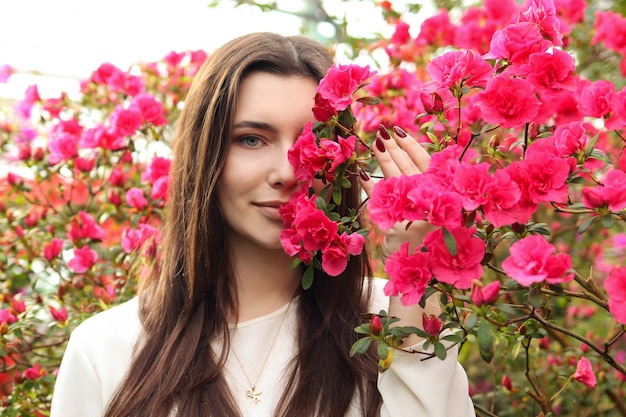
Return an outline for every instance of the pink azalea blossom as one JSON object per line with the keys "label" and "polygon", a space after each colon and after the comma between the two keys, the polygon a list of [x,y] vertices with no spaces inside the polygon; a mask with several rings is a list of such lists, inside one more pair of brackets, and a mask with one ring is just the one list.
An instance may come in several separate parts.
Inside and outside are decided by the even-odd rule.
{"label": "pink azalea blossom", "polygon": [[517,65],[527,63],[529,56],[534,53],[540,52],[544,52],[553,44],[542,37],[540,27],[534,23],[530,22],[519,22],[507,26],[495,32],[491,40],[489,52],[483,56],[487,59],[506,59],[510,64]]}
{"label": "pink azalea blossom", "polygon": [[13,74],[14,70],[10,65],[6,64],[2,64],[1,66],[0,64],[0,83],[6,83]]}
{"label": "pink azalea blossom", "polygon": [[401,295],[400,301],[405,306],[417,304],[421,299],[425,293],[426,287],[433,276],[428,266],[428,261],[429,257],[427,253],[416,250],[409,251],[409,243],[405,242],[397,252],[392,253],[385,263],[385,271],[388,275],[389,279],[384,288],[385,294],[389,296],[396,296]]}
{"label": "pink azalea blossom", "polygon": [[517,75],[523,75],[536,89],[541,95],[550,94],[559,94],[562,90],[575,91],[576,87],[576,79],[573,75],[575,68],[574,60],[571,55],[558,49],[554,49],[551,53],[535,53],[530,56],[527,64],[522,64],[516,72]]}
{"label": "pink azalea blossom", "polygon": [[376,73],[375,71],[370,71],[369,66],[362,67],[355,65],[343,65],[339,64],[331,67],[324,78],[320,82],[316,90],[320,95],[322,99],[327,100],[334,109],[338,111],[344,110],[354,101],[352,96],[357,90],[357,89]]}
{"label": "pink azalea blossom", "polygon": [[581,357],[577,364],[576,370],[573,376],[574,380],[581,382],[591,388],[596,387],[597,380],[592,368],[590,361],[585,357]]}
{"label": "pink azalea blossom", "polygon": [[623,324],[626,324],[626,267],[622,267],[612,270],[604,283],[609,299],[609,310],[613,315],[617,321]]}
{"label": "pink azalea blossom", "polygon": [[107,62],[100,65],[100,67],[92,74],[91,79],[94,83],[99,84],[106,85],[113,91],[121,91],[124,89],[125,81],[125,76],[124,72],[113,64]]}
{"label": "pink azalea blossom", "polygon": [[67,133],[62,133],[58,135],[51,136],[48,142],[48,146],[50,154],[49,159],[51,165],[54,165],[60,162],[65,161],[78,156],[78,141],[76,137]]}
{"label": "pink azalea blossom", "polygon": [[563,36],[560,19],[556,15],[556,8],[553,0],[530,0],[526,9],[526,10],[519,14],[519,22],[531,22],[537,24],[539,27],[543,36],[551,41],[555,47],[563,45]]}
{"label": "pink azalea blossom", "polygon": [[157,179],[153,184],[151,190],[150,195],[153,200],[162,200],[163,204],[167,199],[168,192],[169,186],[169,176],[164,176]]}
{"label": "pink azalea blossom", "polygon": [[594,23],[595,35],[591,41],[591,45],[602,42],[608,49],[622,53],[626,51],[626,17],[625,17],[618,13],[610,11],[597,11],[595,17]]}
{"label": "pink azalea blossom", "polygon": [[502,268],[508,275],[522,285],[529,286],[537,282],[545,282],[555,284],[569,281],[573,279],[573,274],[568,273],[572,265],[571,257],[567,254],[561,253],[555,255],[555,247],[548,242],[543,236],[537,235],[530,235],[514,243],[510,249],[510,256],[502,262]]}
{"label": "pink azalea blossom", "polygon": [[416,44],[420,46],[425,46],[429,45],[434,46],[445,46],[452,45],[455,39],[455,35],[457,28],[451,21],[448,13],[446,9],[441,8],[437,14],[426,19],[421,23],[419,33],[415,41]]}
{"label": "pink azalea blossom", "polygon": [[162,177],[168,177],[171,165],[171,159],[157,156],[151,160],[146,169],[141,175],[142,180],[147,181],[151,184],[153,184]]}
{"label": "pink azalea blossom", "polygon": [[40,364],[39,363],[35,363],[32,367],[25,369],[22,374],[23,378],[27,380],[35,380],[41,377],[46,375],[46,370],[41,368]]}
{"label": "pink azalea blossom", "polygon": [[596,208],[607,207],[612,211],[618,211],[626,208],[626,172],[614,169],[607,173],[602,186],[590,187],[583,188],[583,202],[587,208]]}
{"label": "pink azalea blossom", "polygon": [[475,306],[480,307],[484,304],[490,305],[495,303],[498,297],[501,286],[500,281],[495,281],[483,287],[479,280],[473,280],[470,293],[470,299]]}
{"label": "pink azalea blossom", "polygon": [[343,233],[341,235],[337,235],[324,250],[322,254],[322,268],[329,276],[339,276],[346,268],[350,255],[358,255],[362,252],[365,242],[365,238],[361,235],[357,233],[349,234]]}
{"label": "pink azalea blossom", "polygon": [[111,150],[117,150],[125,147],[127,143],[127,139],[121,135],[113,128],[104,126],[103,124],[99,124],[92,128],[85,130],[79,141],[79,146],[82,148],[96,148],[100,147]]}
{"label": "pink azalea blossom", "polygon": [[104,239],[105,235],[104,229],[98,225],[91,215],[81,210],[75,218],[71,221],[68,230],[68,238],[72,240],[89,239]]}
{"label": "pink azalea blossom", "polygon": [[10,308],[3,308],[5,309],[0,309],[0,324],[12,324],[16,322],[17,321],[17,317],[13,314]]}
{"label": "pink azalea blossom", "polygon": [[142,125],[142,117],[141,113],[137,108],[133,107],[126,109],[121,106],[117,106],[114,110],[110,117],[110,122],[116,133],[122,136],[126,136],[126,137],[135,135]]}
{"label": "pink azalea blossom", "polygon": [[148,204],[148,202],[144,195],[143,191],[137,187],[133,187],[126,192],[126,202],[132,207],[138,210],[143,210]]}
{"label": "pink azalea blossom", "polygon": [[121,240],[122,247],[127,254],[140,249],[148,239],[155,238],[157,244],[160,239],[160,230],[144,223],[139,223],[137,229],[126,228],[122,234],[122,242]]}
{"label": "pink azalea blossom", "polygon": [[578,107],[583,115],[592,117],[601,118],[606,116],[612,111],[612,97],[616,91],[615,85],[611,82],[606,80],[600,80],[593,82],[584,79],[579,86],[579,102]]}
{"label": "pink azalea blossom", "polygon": [[64,323],[67,321],[68,317],[67,309],[65,306],[58,310],[51,306],[49,308],[51,314],[54,319],[55,320],[60,323]]}
{"label": "pink azalea blossom", "polygon": [[428,64],[426,68],[433,80],[443,87],[460,87],[461,85],[469,87],[484,87],[493,74],[493,68],[488,62],[471,50],[455,51],[448,52],[434,59]]}
{"label": "pink azalea blossom", "polygon": [[559,156],[575,155],[579,153],[584,152],[588,143],[588,138],[586,132],[583,122],[579,121],[558,125],[551,138]]}
{"label": "pink azalea blossom", "polygon": [[145,123],[150,123],[156,126],[161,126],[167,123],[167,119],[163,116],[164,110],[162,104],[152,95],[145,92],[134,97],[130,107],[138,109],[141,115],[142,121]]}
{"label": "pink azalea blossom", "polygon": [[[391,177],[385,180],[378,181],[374,186],[370,200],[368,202],[368,211],[373,222],[383,229],[389,229],[396,223],[405,220],[414,220],[425,219],[426,214],[424,206],[421,211],[415,207],[413,201],[408,198],[408,193],[422,181],[418,175],[412,176],[402,176]],[[426,204],[428,203],[417,196],[420,202]]]}
{"label": "pink azalea blossom", "polygon": [[486,89],[478,94],[477,101],[485,121],[494,124],[498,124],[505,128],[517,128],[532,121],[537,115],[541,104],[535,94],[535,90],[531,83],[523,79],[501,75],[491,79],[487,84]]}
{"label": "pink azalea blossom", "polygon": [[456,254],[453,255],[445,244],[443,229],[438,229],[429,233],[423,241],[429,255],[429,266],[433,274],[439,281],[451,284],[460,289],[467,289],[471,287],[472,280],[479,278],[482,274],[483,269],[481,263],[485,253],[485,244],[483,240],[473,236],[475,232],[475,228],[458,227],[449,229],[456,242]]}
{"label": "pink azalea blossom", "polygon": [[48,243],[44,245],[43,253],[46,260],[50,261],[58,256],[61,252],[63,246],[64,240],[56,238],[52,238]]}
{"label": "pink azalea blossom", "polygon": [[74,257],[67,262],[68,268],[74,272],[79,273],[83,273],[89,270],[95,264],[98,259],[98,254],[87,246],[83,246],[81,249],[73,249]]}

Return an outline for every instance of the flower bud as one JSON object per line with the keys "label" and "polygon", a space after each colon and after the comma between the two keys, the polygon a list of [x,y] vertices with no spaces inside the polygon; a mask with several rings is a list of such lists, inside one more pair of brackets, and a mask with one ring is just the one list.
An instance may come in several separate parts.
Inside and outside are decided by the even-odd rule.
{"label": "flower bud", "polygon": [[509,376],[505,374],[502,378],[501,380],[501,384],[507,391],[511,392],[513,388],[512,386],[512,382]]}
{"label": "flower bud", "polygon": [[482,288],[483,299],[485,304],[493,305],[495,302],[499,296],[499,292],[501,287],[500,281],[495,281]]}
{"label": "flower bud", "polygon": [[482,306],[484,302],[484,298],[482,288],[482,283],[478,280],[473,280],[471,286],[470,295],[470,299],[472,303],[478,307]]}
{"label": "flower bud", "polygon": [[423,326],[424,330],[429,336],[433,337],[437,337],[441,330],[443,322],[439,317],[432,315],[428,315],[425,313],[423,313]]}
{"label": "flower bud", "polygon": [[374,336],[379,336],[382,331],[382,324],[379,316],[375,315],[374,315],[371,320],[369,328],[370,329],[370,333]]}
{"label": "flower bud", "polygon": [[380,359],[378,365],[378,369],[381,373],[386,371],[390,367],[393,357],[393,349],[388,349],[387,353],[387,357],[384,359]]}

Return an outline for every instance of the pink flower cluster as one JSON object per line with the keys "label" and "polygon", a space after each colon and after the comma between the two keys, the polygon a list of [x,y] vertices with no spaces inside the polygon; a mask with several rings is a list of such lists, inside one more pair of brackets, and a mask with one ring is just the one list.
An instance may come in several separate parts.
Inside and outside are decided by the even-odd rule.
{"label": "pink flower cluster", "polygon": [[626,267],[620,267],[612,271],[605,281],[605,285],[609,298],[609,309],[617,321],[623,324],[626,324]]}
{"label": "pink flower cluster", "polygon": [[[282,206],[280,210],[285,228],[281,234],[281,243],[286,253],[309,266],[320,268],[329,275],[334,276],[340,275],[346,268],[350,256],[361,254],[365,243],[363,235],[355,232],[353,220],[346,222],[334,209],[340,202],[337,198],[342,187],[346,186],[344,182],[347,168],[357,160],[357,137],[351,133],[346,138],[333,134],[337,125],[347,132],[353,132],[354,119],[351,112],[351,105],[360,99],[355,95],[375,73],[369,70],[368,66],[362,67],[355,65],[333,65],[317,87],[313,112],[319,124],[307,123],[293,146],[288,153],[288,160],[294,168],[296,178],[304,184],[301,191],[293,194],[288,203]],[[326,200],[326,195],[332,195],[332,203]],[[315,257],[321,254],[321,262]]]}
{"label": "pink flower cluster", "polygon": [[309,196],[304,187],[301,192],[294,194],[288,203],[280,208],[285,228],[280,237],[282,245],[288,255],[297,257],[306,264],[310,264],[317,253],[322,253],[321,267],[328,275],[335,276],[340,275],[346,268],[350,255],[357,255],[362,252],[365,241],[364,237],[358,233],[348,233],[340,230],[339,225],[330,219],[324,211],[317,208],[315,195]]}

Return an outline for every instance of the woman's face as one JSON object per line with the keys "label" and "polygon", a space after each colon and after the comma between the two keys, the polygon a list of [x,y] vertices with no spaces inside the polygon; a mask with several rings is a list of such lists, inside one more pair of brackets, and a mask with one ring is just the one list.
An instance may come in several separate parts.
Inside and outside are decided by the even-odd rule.
{"label": "woman's face", "polygon": [[281,249],[279,237],[283,227],[279,209],[300,186],[294,175],[294,171],[287,158],[287,153],[299,135],[305,123],[314,120],[312,110],[317,83],[314,79],[297,76],[281,76],[258,71],[246,77],[241,85],[235,114],[230,147],[225,166],[219,181],[218,196],[226,223],[230,242],[234,245],[251,244],[270,249]]}

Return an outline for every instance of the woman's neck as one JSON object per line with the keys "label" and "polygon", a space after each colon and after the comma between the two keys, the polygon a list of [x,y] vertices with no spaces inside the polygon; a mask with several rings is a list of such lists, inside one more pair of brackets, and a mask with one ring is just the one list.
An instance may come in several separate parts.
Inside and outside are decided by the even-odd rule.
{"label": "woman's neck", "polygon": [[265,315],[277,310],[293,299],[301,280],[300,268],[290,269],[291,258],[280,249],[274,250],[244,244],[237,245],[232,256],[237,287],[237,295],[239,308],[237,322],[244,322]]}

